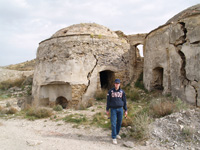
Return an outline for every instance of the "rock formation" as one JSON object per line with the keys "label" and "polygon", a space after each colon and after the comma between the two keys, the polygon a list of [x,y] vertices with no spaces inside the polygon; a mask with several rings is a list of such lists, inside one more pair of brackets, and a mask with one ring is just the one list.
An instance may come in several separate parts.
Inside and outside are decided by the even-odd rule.
{"label": "rock formation", "polygon": [[145,41],[144,64],[144,81],[145,87],[149,90],[157,89],[162,90],[164,94],[171,93],[175,98],[175,96],[179,97],[183,100],[195,105],[200,106],[200,42],[200,4],[194,6],[183,11],[171,19],[164,25],[159,27],[148,34]]}

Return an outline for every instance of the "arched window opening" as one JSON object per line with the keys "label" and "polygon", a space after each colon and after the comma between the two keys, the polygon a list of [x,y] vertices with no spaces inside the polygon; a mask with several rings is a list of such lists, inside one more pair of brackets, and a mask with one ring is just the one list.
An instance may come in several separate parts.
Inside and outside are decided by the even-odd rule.
{"label": "arched window opening", "polygon": [[66,98],[62,96],[61,96],[57,98],[56,101],[56,105],[61,105],[64,109],[67,108],[68,102]]}
{"label": "arched window opening", "polygon": [[136,46],[137,51],[136,56],[137,54],[137,58],[144,57],[143,52],[143,46],[144,45],[140,44]]}
{"label": "arched window opening", "polygon": [[113,87],[114,86],[113,83],[114,85],[115,76],[114,72],[109,70],[105,70],[105,71],[100,72],[100,77],[101,89],[107,89],[107,90]]}
{"label": "arched window opening", "polygon": [[164,89],[163,84],[163,68],[159,67],[158,67],[154,69],[153,72],[153,82],[152,83],[153,89],[159,90],[163,90]]}

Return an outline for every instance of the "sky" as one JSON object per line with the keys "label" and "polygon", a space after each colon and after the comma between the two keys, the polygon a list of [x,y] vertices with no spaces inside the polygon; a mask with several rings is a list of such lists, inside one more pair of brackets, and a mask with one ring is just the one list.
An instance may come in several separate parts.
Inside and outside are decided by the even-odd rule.
{"label": "sky", "polygon": [[164,24],[171,18],[178,13],[187,8],[200,3],[200,0],[150,0],[152,1],[144,0],[0,0],[0,66],[4,66],[12,64],[15,64],[31,60],[36,58],[36,53],[40,42],[52,36],[56,31],[74,24],[85,23],[96,23],[107,27],[113,31],[120,30],[127,34],[148,33],[159,26]]}

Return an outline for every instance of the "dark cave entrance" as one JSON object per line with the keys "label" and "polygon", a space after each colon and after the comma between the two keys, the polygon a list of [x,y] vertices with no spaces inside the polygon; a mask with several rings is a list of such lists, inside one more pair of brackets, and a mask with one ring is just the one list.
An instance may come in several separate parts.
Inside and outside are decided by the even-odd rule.
{"label": "dark cave entrance", "polygon": [[158,67],[154,69],[153,70],[153,80],[152,85],[153,89],[163,91],[164,87],[163,86],[163,68],[162,67]]}
{"label": "dark cave entrance", "polygon": [[57,98],[56,101],[56,105],[61,105],[64,109],[67,108],[68,102],[66,98],[62,96],[61,96]]}
{"label": "dark cave entrance", "polygon": [[114,85],[115,76],[114,72],[109,70],[105,70],[105,71],[100,72],[100,79],[101,89],[106,89],[107,90],[115,86]]}

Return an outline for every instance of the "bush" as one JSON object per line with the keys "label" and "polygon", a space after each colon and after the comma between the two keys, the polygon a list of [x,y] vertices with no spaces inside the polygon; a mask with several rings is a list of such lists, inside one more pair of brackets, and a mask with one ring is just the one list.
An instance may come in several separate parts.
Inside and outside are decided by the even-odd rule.
{"label": "bush", "polygon": [[16,114],[18,111],[16,108],[12,107],[10,107],[6,113],[7,114]]}
{"label": "bush", "polygon": [[76,114],[74,115],[73,114],[66,116],[63,120],[66,122],[76,123],[77,124],[81,124],[87,122],[87,119],[85,115],[79,114],[81,115]]}
{"label": "bush", "polygon": [[153,117],[157,117],[158,118],[163,117],[167,115],[169,115],[174,112],[175,108],[175,106],[173,102],[168,100],[160,100],[156,102],[154,101],[152,102],[150,107],[151,107]]}
{"label": "bush", "polygon": [[144,114],[139,114],[135,116],[133,122],[132,127],[130,131],[131,132],[130,135],[132,137],[136,140],[144,140],[148,138],[149,136],[149,132],[148,127],[152,120],[151,119],[148,115],[147,113],[142,113]]}
{"label": "bush", "polygon": [[15,108],[13,107],[8,108],[4,108],[0,106],[0,114],[15,114],[19,111]]}
{"label": "bush", "polygon": [[36,108],[36,109],[32,107],[33,108],[28,109],[26,113],[26,117],[30,119],[31,120],[37,119],[50,117],[53,113],[51,112],[53,111],[43,108]]}
{"label": "bush", "polygon": [[56,111],[62,111],[63,109],[64,108],[60,105],[57,105],[53,107],[53,110]]}
{"label": "bush", "polygon": [[97,92],[96,90],[95,96],[96,100],[101,100],[106,99],[107,93],[107,91],[105,90],[98,90]]}

